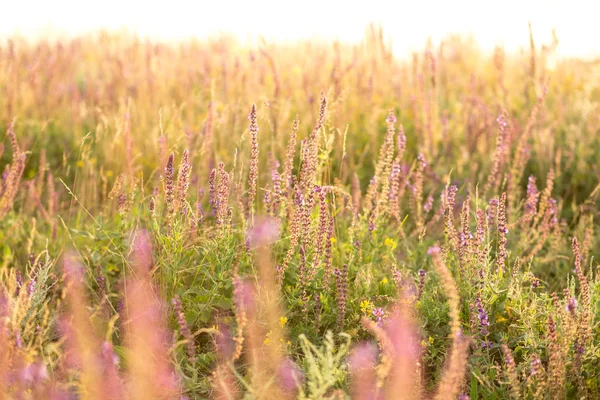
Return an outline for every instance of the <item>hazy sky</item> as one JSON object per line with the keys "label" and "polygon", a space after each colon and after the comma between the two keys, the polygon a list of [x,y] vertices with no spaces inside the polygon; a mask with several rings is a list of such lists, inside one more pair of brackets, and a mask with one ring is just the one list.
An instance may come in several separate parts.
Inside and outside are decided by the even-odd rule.
{"label": "hazy sky", "polygon": [[292,1],[258,0],[236,1],[229,0],[197,1],[170,0],[158,1],[124,0],[83,1],[71,0],[6,0],[1,8],[3,16],[0,26],[0,38],[15,32],[31,37],[43,36],[49,32],[73,35],[102,28],[113,29],[126,29],[137,34],[165,39],[177,39],[191,36],[202,37],[220,32],[233,33],[243,40],[263,36],[268,39],[284,40],[313,37],[336,38],[348,41],[357,41],[362,38],[365,26],[370,22],[381,23],[386,34],[392,38],[396,52],[421,48],[429,35],[436,40],[448,33],[472,33],[483,48],[492,48],[497,44],[502,44],[510,51],[529,44],[527,22],[531,20],[537,42],[550,43],[552,27],[556,28],[560,43],[558,50],[563,55],[600,55],[600,24],[595,17],[600,9],[595,0],[493,0],[418,0],[412,1],[370,0],[354,1],[302,0]]}

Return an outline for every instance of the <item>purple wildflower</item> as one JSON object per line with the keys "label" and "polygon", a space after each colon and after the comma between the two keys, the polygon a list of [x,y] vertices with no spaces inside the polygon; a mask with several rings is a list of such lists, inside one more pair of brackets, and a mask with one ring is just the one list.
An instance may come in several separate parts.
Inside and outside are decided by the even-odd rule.
{"label": "purple wildflower", "polygon": [[475,306],[477,309],[477,316],[479,321],[480,331],[481,336],[486,336],[490,333],[488,329],[490,325],[488,316],[486,312],[482,302],[480,293],[478,293],[475,302]]}
{"label": "purple wildflower", "polygon": [[574,314],[577,307],[577,301],[575,297],[572,297],[568,299],[565,307],[567,311],[571,314]]}
{"label": "purple wildflower", "polygon": [[385,312],[382,307],[377,307],[373,309],[372,313],[373,315],[376,319],[377,325],[381,327],[383,322],[383,318],[385,314]]}

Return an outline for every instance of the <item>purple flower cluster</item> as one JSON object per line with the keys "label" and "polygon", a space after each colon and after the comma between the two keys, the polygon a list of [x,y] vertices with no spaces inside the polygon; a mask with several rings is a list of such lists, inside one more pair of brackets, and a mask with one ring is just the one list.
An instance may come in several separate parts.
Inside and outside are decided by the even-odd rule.
{"label": "purple flower cluster", "polygon": [[433,196],[429,195],[423,207],[425,212],[428,213],[430,212],[433,206],[433,202],[434,200]]}
{"label": "purple flower cluster", "polygon": [[532,361],[531,361],[530,365],[531,371],[530,369],[530,374],[531,376],[535,376],[539,372],[542,367],[542,364],[540,358],[537,356],[536,355]]}
{"label": "purple flower cluster", "polygon": [[495,198],[494,198],[489,201],[488,214],[487,212],[488,222],[490,226],[491,226],[495,221],[497,213],[499,201]]}
{"label": "purple flower cluster", "polygon": [[379,327],[381,327],[383,323],[383,318],[385,314],[385,313],[384,309],[380,307],[377,307],[373,309],[372,313],[375,318],[376,318],[376,322]]}
{"label": "purple flower cluster", "polygon": [[577,299],[574,297],[570,297],[567,301],[565,308],[566,308],[567,312],[568,312],[573,315],[574,314],[577,307]]}
{"label": "purple flower cluster", "polygon": [[475,301],[475,306],[477,310],[477,315],[479,323],[480,329],[480,333],[482,336],[486,336],[490,333],[488,329],[490,325],[488,316],[483,306],[483,305],[479,292]]}

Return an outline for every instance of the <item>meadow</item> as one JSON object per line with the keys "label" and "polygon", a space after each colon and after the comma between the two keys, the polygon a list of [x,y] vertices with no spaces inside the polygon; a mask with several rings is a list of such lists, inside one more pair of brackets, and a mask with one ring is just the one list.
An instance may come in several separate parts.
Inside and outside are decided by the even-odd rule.
{"label": "meadow", "polygon": [[539,43],[531,36],[522,52],[482,52],[473,39],[451,36],[406,58],[395,57],[383,31],[371,26],[360,45],[312,41],[282,44],[262,42],[250,48],[229,37],[166,44],[130,36],[103,33],[55,42],[12,39],[0,43],[0,357],[0,397],[30,399],[589,399],[600,398],[600,279],[597,275],[600,241],[600,61],[553,58],[557,43]]}

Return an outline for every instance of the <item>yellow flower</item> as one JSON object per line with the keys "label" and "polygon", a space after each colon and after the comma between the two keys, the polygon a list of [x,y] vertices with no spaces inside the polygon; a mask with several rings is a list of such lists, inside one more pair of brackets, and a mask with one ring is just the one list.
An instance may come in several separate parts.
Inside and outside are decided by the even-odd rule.
{"label": "yellow flower", "polygon": [[434,342],[433,336],[432,338],[431,335],[428,339],[429,344],[433,344]]}
{"label": "yellow flower", "polygon": [[265,340],[264,340],[263,344],[267,345],[271,343],[270,334],[271,336],[272,331],[269,331],[266,336]]}
{"label": "yellow flower", "polygon": [[388,238],[385,239],[384,244],[384,245],[392,250],[395,250],[396,246],[397,248],[397,243],[392,239],[388,237]]}
{"label": "yellow flower", "polygon": [[78,168],[82,168],[84,166],[84,162],[82,160],[78,160],[76,164]]}
{"label": "yellow flower", "polygon": [[495,319],[496,320],[494,321],[499,323],[507,321],[508,320],[499,313],[496,313]]}
{"label": "yellow flower", "polygon": [[384,277],[380,282],[382,285],[387,286],[389,282],[388,279]]}
{"label": "yellow flower", "polygon": [[335,244],[336,242],[336,238],[333,237],[329,240],[331,240],[331,244]]}
{"label": "yellow flower", "polygon": [[288,321],[287,317],[280,317],[279,322],[280,327],[284,327]]}
{"label": "yellow flower", "polygon": [[370,302],[369,300],[363,300],[362,302],[361,300],[360,306],[361,312],[364,314],[369,314],[372,310],[373,306]]}
{"label": "yellow flower", "polygon": [[108,272],[110,273],[114,273],[119,272],[119,267],[113,264],[108,264],[107,269]]}

